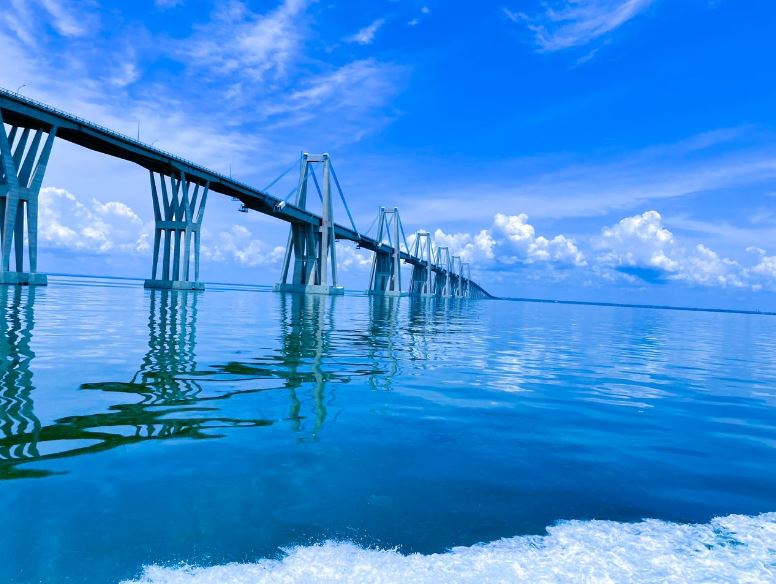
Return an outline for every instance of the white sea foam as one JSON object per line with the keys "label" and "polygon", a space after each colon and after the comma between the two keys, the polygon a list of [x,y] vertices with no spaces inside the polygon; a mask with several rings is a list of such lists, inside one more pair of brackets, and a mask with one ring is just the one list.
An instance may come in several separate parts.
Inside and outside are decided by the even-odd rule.
{"label": "white sea foam", "polygon": [[758,583],[776,582],[776,512],[753,517],[735,515],[714,519],[709,524],[687,525],[651,520],[631,524],[606,521],[569,521],[549,528],[545,536],[520,536],[467,547],[457,547],[445,553],[404,555],[392,550],[365,549],[349,543],[328,542],[317,545],[289,549],[282,560],[264,560],[251,564],[232,564],[210,567],[146,567],[137,583],[154,584],[341,583],[441,583],[523,582],[538,583],[592,582],[617,583],[628,582],[665,583],[721,582]]}

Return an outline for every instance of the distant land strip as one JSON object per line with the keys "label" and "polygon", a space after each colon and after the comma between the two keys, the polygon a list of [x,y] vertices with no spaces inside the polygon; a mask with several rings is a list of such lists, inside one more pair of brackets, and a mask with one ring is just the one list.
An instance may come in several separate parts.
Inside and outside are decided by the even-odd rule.
{"label": "distant land strip", "polygon": [[[565,300],[517,297],[496,297],[492,299],[516,302],[573,305],[644,309],[718,313],[770,316],[776,316],[776,312],[768,311],[735,309],[692,307],[640,304],[605,302]],[[59,277],[118,280],[143,281],[143,278],[127,276],[112,276],[47,272],[48,276]],[[233,286],[247,288],[267,289],[270,285],[217,282],[206,281],[206,284],[221,286]],[[359,290],[349,290],[349,292],[364,292]]]}
{"label": "distant land strip", "polygon": [[662,310],[698,312],[723,313],[770,316],[776,316],[776,312],[753,310],[714,308],[672,306],[668,305],[632,304],[625,303],[603,302],[548,299],[513,297],[498,297],[497,299],[516,302],[537,303],[558,304],[592,306]]}

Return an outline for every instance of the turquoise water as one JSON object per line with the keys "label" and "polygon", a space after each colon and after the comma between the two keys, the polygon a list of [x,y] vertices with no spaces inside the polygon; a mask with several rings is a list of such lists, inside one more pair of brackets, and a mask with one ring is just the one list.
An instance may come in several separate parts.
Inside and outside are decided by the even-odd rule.
{"label": "turquoise water", "polygon": [[46,289],[0,288],[0,520],[0,582],[143,582],[366,581],[562,581],[573,578],[657,581],[776,579],[776,514],[776,488],[776,318],[767,316],[490,301],[306,297],[216,286],[201,294],[150,292],[133,283],[54,278]]}

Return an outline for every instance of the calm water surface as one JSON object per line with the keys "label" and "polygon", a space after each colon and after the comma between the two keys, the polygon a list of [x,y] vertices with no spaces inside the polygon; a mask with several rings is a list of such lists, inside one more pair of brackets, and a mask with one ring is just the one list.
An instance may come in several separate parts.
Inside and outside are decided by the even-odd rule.
{"label": "calm water surface", "polygon": [[604,519],[630,523],[647,517],[681,523],[708,523],[713,517],[776,511],[776,317],[489,301],[309,297],[213,286],[203,294],[143,291],[136,283],[98,282],[59,278],[44,289],[0,288],[0,544],[0,582],[112,582],[139,577],[145,565],[214,565],[279,557],[281,548],[341,539],[361,546],[427,554],[518,535],[542,533],[558,521]]}

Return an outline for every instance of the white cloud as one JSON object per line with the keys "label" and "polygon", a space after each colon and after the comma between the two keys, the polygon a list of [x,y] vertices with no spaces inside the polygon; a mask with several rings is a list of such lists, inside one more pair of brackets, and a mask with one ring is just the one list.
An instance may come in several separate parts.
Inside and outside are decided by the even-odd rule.
{"label": "white cloud", "polygon": [[494,218],[492,226],[473,235],[466,233],[445,234],[440,228],[434,234],[435,245],[449,247],[451,255],[461,255],[462,261],[484,266],[495,265],[509,266],[519,264],[551,264],[561,266],[574,266],[581,267],[587,265],[585,257],[573,240],[563,235],[557,235],[549,239],[542,235],[537,236],[534,226],[528,223],[528,218],[526,214],[508,215],[499,213]]}
{"label": "white cloud", "polygon": [[103,203],[95,199],[88,203],[80,202],[76,196],[64,189],[48,187],[41,190],[39,201],[39,244],[41,248],[51,248],[90,253],[105,253],[114,252],[146,254],[151,248],[149,243],[150,227],[128,206],[120,202],[111,202]]}
{"label": "white cloud", "polygon": [[367,253],[361,250],[356,249],[354,246],[343,241],[337,244],[336,251],[337,265],[338,269],[345,271],[364,271],[371,268],[373,257],[372,253]]}
{"label": "white cloud", "polygon": [[743,287],[747,285],[744,271],[740,264],[730,259],[723,258],[703,244],[688,248],[678,243],[672,232],[663,225],[662,218],[658,211],[651,210],[641,214],[624,218],[612,227],[604,228],[595,246],[600,252],[597,261],[600,267],[614,269],[624,274],[627,279],[641,278],[648,281],[677,280],[699,285]]}
{"label": "white cloud", "polygon": [[253,267],[261,265],[278,265],[284,256],[285,248],[281,246],[272,246],[254,237],[251,231],[242,225],[233,225],[230,230],[213,234],[203,228],[201,251],[203,260],[217,262],[232,261],[244,266]]}
{"label": "white cloud", "polygon": [[[64,250],[85,254],[97,253],[137,254],[151,257],[153,236],[153,221],[144,222],[138,214],[126,204],[114,201],[104,202],[94,199],[88,203],[81,202],[75,195],[64,189],[49,187],[40,190],[39,244],[42,249],[46,248]],[[212,232],[203,227],[201,251],[203,260],[215,262],[233,262],[242,266],[275,265],[280,263],[285,250],[284,246],[272,246],[256,238],[248,228],[238,224],[227,230]],[[350,264],[361,258],[351,257]]]}
{"label": "white cloud", "polygon": [[541,236],[536,236],[535,228],[527,222],[528,218],[525,214],[514,215],[508,216],[500,213],[495,216],[494,229],[497,245],[503,248],[503,254],[499,259],[504,263],[520,263],[549,262],[579,266],[587,265],[583,255],[572,240],[563,235],[557,235],[551,239]]}
{"label": "white cloud", "polygon": [[544,4],[543,13],[531,15],[503,8],[503,13],[512,21],[526,26],[534,35],[534,41],[540,51],[549,52],[572,48],[586,45],[623,25],[647,8],[654,0],[564,0],[550,5]]}
{"label": "white cloud", "polygon": [[[651,210],[638,215],[625,217],[585,243],[591,253],[587,257],[576,241],[562,234],[549,237],[538,235],[525,214],[514,215],[496,214],[490,227],[475,233],[446,233],[439,228],[433,235],[434,247],[448,246],[451,255],[458,255],[476,271],[494,270],[506,273],[518,267],[550,268],[549,275],[563,278],[574,269],[588,278],[597,276],[605,280],[637,283],[680,282],[701,286],[776,290],[776,257],[757,247],[747,249],[757,260],[746,268],[736,261],[721,256],[702,243],[684,244],[663,223],[663,218],[657,211]],[[76,254],[130,254],[150,257],[154,222],[143,220],[138,212],[122,202],[93,199],[85,203],[66,189],[46,187],[40,193],[39,241],[41,249],[67,250]],[[238,224],[210,232],[205,225],[202,241],[202,257],[204,261],[235,264],[243,266],[279,266],[285,251],[284,246],[270,244],[256,237],[247,226]],[[371,265],[373,255],[340,242],[337,246],[337,265],[343,271],[366,272]],[[549,272],[534,271],[525,275],[530,279]],[[411,248],[414,238],[411,234],[409,243]]]}
{"label": "white cloud", "polygon": [[598,259],[605,264],[616,266],[643,267],[650,267],[669,272],[675,272],[679,267],[678,262],[665,255],[667,250],[672,250],[675,246],[673,234],[662,225],[662,216],[656,211],[648,211],[642,214],[624,218],[615,225],[602,230],[601,239],[599,246],[604,252]]}
{"label": "white cloud", "polygon": [[752,285],[755,290],[764,288],[776,290],[776,256],[769,256],[763,248],[751,247],[746,251],[756,254],[759,260],[757,264],[750,268],[747,273],[748,276],[753,283]]}
{"label": "white cloud", "polygon": [[355,43],[363,45],[367,45],[372,43],[376,34],[385,23],[385,19],[377,19],[367,26],[361,29],[355,34],[347,38],[346,41],[351,43]]}

